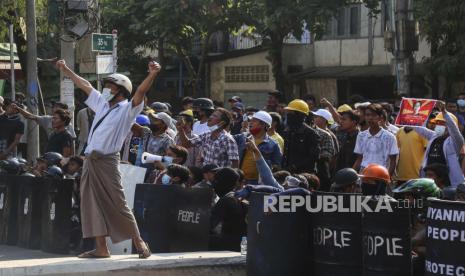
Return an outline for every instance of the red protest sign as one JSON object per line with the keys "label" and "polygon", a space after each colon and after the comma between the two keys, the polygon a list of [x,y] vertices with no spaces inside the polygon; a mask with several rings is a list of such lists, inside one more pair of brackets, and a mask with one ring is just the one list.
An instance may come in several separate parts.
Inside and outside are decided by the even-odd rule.
{"label": "red protest sign", "polygon": [[403,98],[401,102],[400,110],[395,122],[396,125],[413,126],[421,126],[425,125],[436,103],[436,100],[426,99],[407,98]]}

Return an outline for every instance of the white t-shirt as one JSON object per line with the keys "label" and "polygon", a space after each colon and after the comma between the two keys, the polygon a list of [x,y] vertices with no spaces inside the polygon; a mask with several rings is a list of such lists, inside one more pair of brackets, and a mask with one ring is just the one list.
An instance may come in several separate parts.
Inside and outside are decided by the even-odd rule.
{"label": "white t-shirt", "polygon": [[399,129],[398,127],[392,124],[390,124],[387,126],[387,130],[393,134],[396,135],[398,133]]}
{"label": "white t-shirt", "polygon": [[384,167],[389,168],[389,157],[393,155],[399,155],[399,150],[397,144],[396,137],[391,133],[385,129],[381,128],[377,134],[373,135],[370,134],[369,130],[364,131],[359,133],[357,137],[354,153],[358,154],[363,156],[361,167],[363,168],[367,167],[367,165],[372,163],[384,166]]}
{"label": "white t-shirt", "polygon": [[208,122],[202,123],[199,122],[201,121],[194,122],[193,129],[192,133],[196,135],[202,135],[202,134],[210,132],[210,131],[207,124],[208,124]]}

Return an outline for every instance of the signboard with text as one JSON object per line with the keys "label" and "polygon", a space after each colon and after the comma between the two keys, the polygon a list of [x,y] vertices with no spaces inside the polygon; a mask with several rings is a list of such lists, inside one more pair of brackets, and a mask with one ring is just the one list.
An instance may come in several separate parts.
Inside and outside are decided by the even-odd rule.
{"label": "signboard with text", "polygon": [[111,34],[106,34],[92,33],[91,48],[93,52],[112,52],[113,50],[114,44],[113,35]]}
{"label": "signboard with text", "polygon": [[436,100],[426,99],[407,98],[403,98],[400,106],[400,110],[395,122],[396,125],[407,126],[424,126],[426,123],[436,104]]}

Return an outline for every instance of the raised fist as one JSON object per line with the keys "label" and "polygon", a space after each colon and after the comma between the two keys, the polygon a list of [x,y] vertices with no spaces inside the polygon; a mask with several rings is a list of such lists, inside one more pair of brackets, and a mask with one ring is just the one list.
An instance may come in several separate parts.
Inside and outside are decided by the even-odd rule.
{"label": "raised fist", "polygon": [[63,70],[66,66],[66,64],[65,60],[61,59],[56,62],[56,66],[59,70]]}
{"label": "raised fist", "polygon": [[152,62],[149,62],[148,66],[150,74],[151,73],[158,73],[161,69],[161,68],[160,64],[154,61],[150,61]]}

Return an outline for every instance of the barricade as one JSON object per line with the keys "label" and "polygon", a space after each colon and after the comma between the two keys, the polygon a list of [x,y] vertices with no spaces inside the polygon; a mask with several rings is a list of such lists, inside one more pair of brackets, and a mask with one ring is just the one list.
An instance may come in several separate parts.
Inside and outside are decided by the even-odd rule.
{"label": "barricade", "polygon": [[[400,208],[396,201],[382,202],[383,198],[377,198],[369,201],[368,205],[371,210],[375,210],[378,212],[363,212],[362,224],[363,238],[363,258],[364,276],[389,276],[393,275],[400,276],[410,276],[412,272],[411,259],[410,219],[410,208]],[[386,203],[389,204],[389,209],[385,209]]]}
{"label": "barricade", "polygon": [[136,188],[134,204],[134,211],[136,220],[142,237],[149,245],[152,252],[158,253],[200,251],[208,249],[208,244],[212,191],[209,189],[186,189],[179,186],[173,185],[138,184]]}
{"label": "barricade", "polygon": [[250,203],[248,212],[247,251],[247,275],[262,276],[267,275],[311,275],[311,269],[309,239],[309,223],[308,214],[303,207],[297,208],[296,212],[288,213],[268,213],[264,212],[264,193],[253,193],[249,199]]}
{"label": "barricade", "polygon": [[19,196],[17,213],[18,215],[18,238],[17,245],[21,247],[33,249],[40,249],[41,245],[41,209],[42,193],[41,193],[43,182],[41,178],[26,176],[17,176],[16,178],[19,185]]}
{"label": "barricade", "polygon": [[64,254],[69,253],[69,249],[71,228],[72,193],[74,181],[73,179],[43,178],[42,214],[41,235],[41,247],[42,251],[51,253]]}
{"label": "barricade", "polygon": [[0,244],[16,245],[18,236],[18,226],[17,222],[18,214],[18,199],[19,185],[18,181],[17,176],[11,175],[0,175]]}
{"label": "barricade", "polygon": [[426,222],[426,252],[425,275],[465,275],[465,203],[433,199],[428,199],[428,208]]}
{"label": "barricade", "polygon": [[[362,216],[362,212],[320,212],[311,213],[312,232],[313,238],[313,275],[320,276],[333,276],[362,275],[363,266],[362,265],[362,223],[361,225]],[[312,195],[312,205],[317,203],[317,196],[325,196],[323,195],[338,196],[342,199],[343,205],[346,209],[350,207],[350,197],[354,197],[357,195],[319,192]]]}

